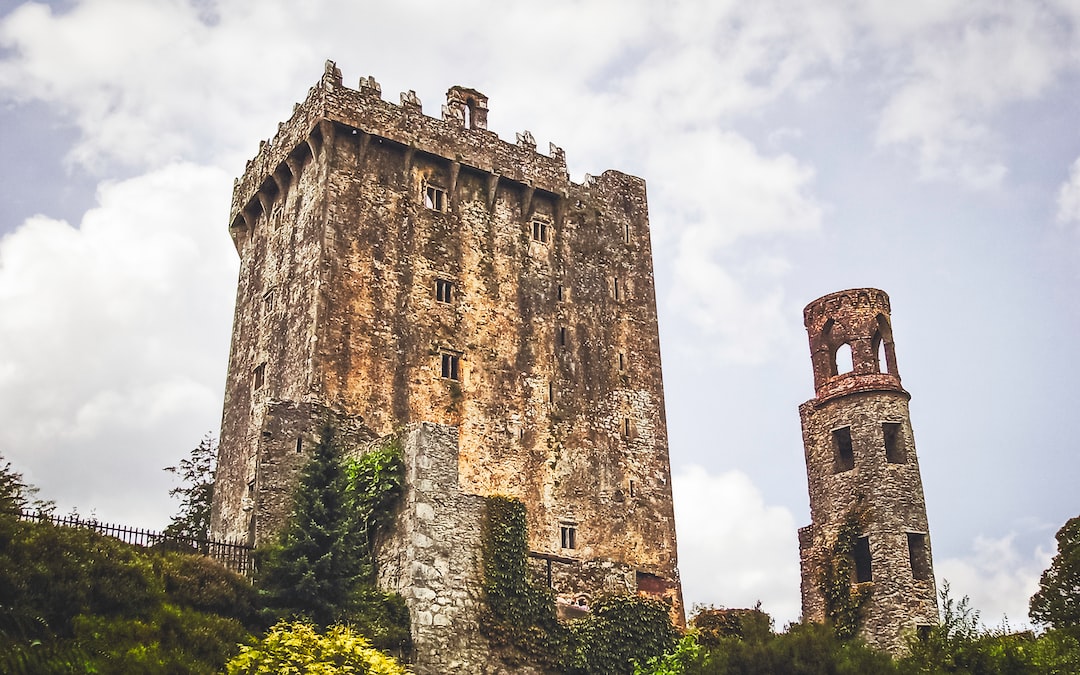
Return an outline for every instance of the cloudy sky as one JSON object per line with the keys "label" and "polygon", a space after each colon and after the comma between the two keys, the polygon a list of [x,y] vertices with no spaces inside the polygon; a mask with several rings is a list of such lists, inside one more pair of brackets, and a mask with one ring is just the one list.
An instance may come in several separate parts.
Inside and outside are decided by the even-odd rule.
{"label": "cloudy sky", "polygon": [[491,97],[490,128],[507,140],[525,129],[566,149],[573,180],[614,168],[646,178],[649,193],[682,571],[687,602],[746,607],[760,599],[781,626],[799,615],[797,529],[809,520],[797,405],[814,394],[801,308],[821,294],[871,285],[891,294],[899,369],[908,391],[929,511],[937,577],[970,598],[987,623],[1025,624],[1027,599],[1053,552],[1053,532],[1079,511],[1080,447],[1077,437],[1080,313],[1080,4],[1075,0],[752,1],[548,0],[544,3],[179,0],[69,0],[41,3],[0,0],[0,452],[62,507],[109,520],[160,528],[174,509],[164,467],[179,460],[219,423],[238,261],[226,231],[232,179],[334,59],[349,86],[373,74],[389,101],[412,88],[435,116],[451,84],[475,87]]}

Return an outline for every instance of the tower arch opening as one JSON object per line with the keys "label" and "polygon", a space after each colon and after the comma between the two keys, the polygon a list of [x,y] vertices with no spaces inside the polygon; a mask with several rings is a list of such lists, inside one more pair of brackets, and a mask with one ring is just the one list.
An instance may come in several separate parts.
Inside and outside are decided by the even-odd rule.
{"label": "tower arch opening", "polygon": [[854,366],[851,345],[845,342],[837,346],[832,355],[832,366],[831,370],[833,375],[842,375],[854,371]]}

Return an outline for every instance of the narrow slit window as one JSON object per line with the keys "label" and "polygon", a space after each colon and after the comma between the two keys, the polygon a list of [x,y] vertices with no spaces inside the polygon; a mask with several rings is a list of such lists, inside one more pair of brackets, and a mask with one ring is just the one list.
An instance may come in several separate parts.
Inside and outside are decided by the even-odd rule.
{"label": "narrow slit window", "polygon": [[534,220],[532,223],[532,236],[533,240],[543,243],[548,242],[548,222],[541,220]]}
{"label": "narrow slit window", "polygon": [[549,382],[548,385],[548,403],[554,403],[554,392],[553,383]]}
{"label": "narrow slit window", "polygon": [[560,546],[564,549],[576,549],[576,525],[560,525]]}
{"label": "narrow slit window", "polygon": [[619,281],[617,277],[614,277],[612,281],[613,281],[612,288],[613,299],[619,302],[620,298],[620,292]]}
{"label": "narrow slit window", "polygon": [[564,300],[564,289],[562,285],[561,284],[557,286],[557,300],[561,302],[562,301]]}
{"label": "narrow slit window", "polygon": [[624,243],[630,244],[630,227],[629,223],[624,225]]}
{"label": "narrow slit window", "polygon": [[853,554],[855,565],[855,581],[858,583],[870,582],[873,580],[869,540],[869,536],[861,536],[856,541]]}
{"label": "narrow slit window", "polygon": [[882,427],[887,463],[902,464],[906,463],[906,456],[902,436],[902,427],[901,423],[893,422],[883,422]]}
{"label": "narrow slit window", "polygon": [[447,303],[451,303],[453,298],[453,284],[451,281],[444,279],[436,279],[436,298],[438,302]]}
{"label": "narrow slit window", "polygon": [[914,533],[909,532],[907,535],[908,542],[910,563],[914,580],[925,580],[931,577],[930,562],[926,542],[926,534]]}
{"label": "narrow slit window", "polygon": [[440,372],[442,378],[454,380],[459,380],[459,355],[451,353],[441,353],[441,365]]}
{"label": "narrow slit window", "polygon": [[565,346],[566,344],[567,334],[567,330],[565,326],[559,327],[559,346]]}
{"label": "narrow slit window", "polygon": [[271,290],[265,293],[263,297],[263,306],[264,314],[268,316],[268,315],[272,314],[274,307],[274,292]]}
{"label": "narrow slit window", "polygon": [[302,437],[298,436],[296,443],[296,453],[301,454],[303,450],[303,441]]}
{"label": "narrow slit window", "polygon": [[854,468],[854,462],[853,447],[850,427],[843,427],[832,431],[834,451],[834,473],[840,473],[848,471]]}
{"label": "narrow slit window", "polygon": [[445,210],[446,198],[446,191],[442,188],[431,185],[426,185],[424,193],[424,204],[426,208],[441,212]]}
{"label": "narrow slit window", "polygon": [[631,423],[630,418],[626,417],[623,420],[623,426],[622,431],[624,437],[629,438],[631,434]]}
{"label": "narrow slit window", "polygon": [[629,496],[634,498],[635,494],[635,482],[632,478],[629,481]]}
{"label": "narrow slit window", "polygon": [[618,352],[618,369],[620,373],[625,372],[626,362],[625,352]]}
{"label": "narrow slit window", "polygon": [[253,370],[253,390],[258,391],[264,386],[265,380],[265,368],[266,364],[262,363]]}

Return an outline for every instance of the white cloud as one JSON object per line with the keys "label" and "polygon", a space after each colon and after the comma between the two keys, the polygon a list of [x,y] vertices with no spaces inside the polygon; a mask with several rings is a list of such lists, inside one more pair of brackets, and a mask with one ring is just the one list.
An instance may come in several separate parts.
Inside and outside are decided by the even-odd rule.
{"label": "white cloud", "polygon": [[940,585],[943,580],[950,582],[950,596],[956,601],[968,595],[972,608],[980,612],[981,621],[991,628],[1006,624],[1013,629],[1019,630],[1028,626],[1028,604],[1031,596],[1037,591],[1041,574],[1049,565],[1054,552],[1053,542],[1048,542],[1048,548],[1039,547],[1030,552],[1019,551],[1015,543],[1015,533],[999,538],[977,536],[972,543],[971,553],[962,557],[935,561],[935,574]]}
{"label": "white cloud", "polygon": [[761,494],[746,475],[736,470],[713,476],[700,466],[689,466],[673,474],[673,490],[677,521],[680,567],[684,596],[689,609],[694,603],[728,607],[753,607],[760,599],[764,610],[772,615],[778,629],[797,619],[800,613],[798,540],[793,515],[783,507],[765,505]]}
{"label": "white cloud", "polygon": [[1080,224],[1080,157],[1071,165],[1068,178],[1059,188],[1057,199],[1057,219],[1060,224]]}
{"label": "white cloud", "polygon": [[[1069,28],[1059,15],[1051,14],[1044,6],[1030,3],[1005,3],[976,10],[970,5],[955,5],[952,15],[935,13],[930,23],[911,35],[910,54],[900,47],[895,55],[898,65],[883,90],[887,99],[879,120],[877,139],[882,146],[914,147],[923,178],[955,180],[975,189],[995,187],[1008,172],[999,155],[998,142],[990,125],[991,117],[1006,104],[1033,98],[1046,89],[1069,62]],[[868,15],[880,20],[880,7]]]}
{"label": "white cloud", "polygon": [[150,504],[166,509],[167,477],[160,470],[186,454],[218,422],[237,263],[225,228],[230,178],[221,171],[188,165],[171,165],[141,177],[100,187],[97,207],[89,211],[78,228],[39,215],[0,240],[0,403],[6,422],[0,426],[0,451],[42,488],[43,497],[64,494],[67,504],[96,506],[111,514],[124,514],[135,521],[162,524]]}

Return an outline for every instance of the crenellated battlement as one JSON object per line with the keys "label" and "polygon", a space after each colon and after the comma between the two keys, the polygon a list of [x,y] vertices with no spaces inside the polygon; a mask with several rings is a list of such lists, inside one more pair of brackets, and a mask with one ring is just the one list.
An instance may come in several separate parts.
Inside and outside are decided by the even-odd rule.
{"label": "crenellated battlement", "polygon": [[565,152],[552,143],[548,155],[538,152],[532,133],[525,131],[517,134],[514,144],[505,141],[487,129],[488,98],[476,90],[458,86],[449,88],[441,119],[425,115],[415,91],[403,92],[397,105],[381,99],[381,85],[371,76],[360,78],[357,90],[343,86],[341,72],[333,61],[327,61],[323,76],[309,91],[305,101],[295,104],[291,118],[280,124],[272,139],[260,142],[258,154],[247,163],[243,176],[235,180],[230,220],[234,228],[243,228],[244,213],[284,190],[306,154],[318,156],[325,135],[332,132],[326,122],[342,126],[351,134],[365,134],[421,152],[440,157],[488,174],[495,180],[508,180],[559,196],[565,196],[571,184],[567,170]]}

